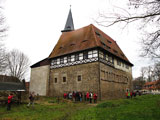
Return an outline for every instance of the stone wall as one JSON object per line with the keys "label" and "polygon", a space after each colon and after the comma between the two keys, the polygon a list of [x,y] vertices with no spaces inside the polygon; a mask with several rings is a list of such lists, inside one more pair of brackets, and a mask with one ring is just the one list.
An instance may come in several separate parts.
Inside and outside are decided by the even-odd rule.
{"label": "stone wall", "polygon": [[[49,95],[52,96],[62,96],[64,92],[70,92],[77,91],[85,93],[88,91],[95,92],[93,93],[98,93],[99,89],[99,63],[97,62],[92,62],[94,63],[89,63],[85,64],[77,65],[66,67],[61,68],[51,69],[50,76],[50,85]],[[81,76],[82,81],[78,81],[78,76]],[[63,82],[63,77],[66,77],[66,82]]]}
{"label": "stone wall", "polygon": [[49,70],[49,65],[47,65],[39,67],[31,68],[31,75],[30,84],[29,91],[31,92],[35,92],[35,94],[38,94],[42,96],[46,96],[47,94],[48,89],[47,85],[48,86]]}
{"label": "stone wall", "polygon": [[[131,90],[132,73],[126,72],[109,66],[99,62],[92,62],[94,63],[90,63],[65,67],[53,69],[51,69],[50,76],[49,88],[48,95],[53,96],[63,96],[63,93],[74,92],[72,91],[77,91],[85,93],[88,91],[90,92],[96,93],[98,94],[98,98],[103,100],[104,99],[110,99],[123,98],[125,97],[125,93],[127,89]],[[82,80],[80,81],[77,80],[79,75],[82,77]],[[64,76],[66,78],[66,82],[63,81]]]}
{"label": "stone wall", "polygon": [[100,63],[100,83],[101,99],[110,99],[123,98],[125,97],[125,93],[127,89],[131,90],[131,89],[132,74],[131,73],[120,70],[113,67],[111,67],[102,63]]}

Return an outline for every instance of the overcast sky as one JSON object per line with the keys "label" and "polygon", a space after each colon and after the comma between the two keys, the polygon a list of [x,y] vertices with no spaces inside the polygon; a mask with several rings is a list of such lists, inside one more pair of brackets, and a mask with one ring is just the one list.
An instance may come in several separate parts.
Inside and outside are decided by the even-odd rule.
{"label": "overcast sky", "polygon": [[134,64],[133,71],[133,77],[136,77],[140,75],[140,67],[145,66],[150,63],[145,60],[139,57],[139,52],[140,46],[139,41],[141,37],[141,33],[136,27],[136,25],[132,25],[128,27],[124,30],[120,29],[119,25],[113,26],[108,28],[97,25],[94,21],[98,16],[98,12],[107,12],[114,11],[115,6],[126,8],[128,0],[113,0],[55,0],[0,0],[1,1],[5,1],[3,5],[4,7],[4,14],[7,19],[7,23],[9,27],[8,35],[5,42],[6,46],[9,50],[16,48],[25,53],[29,58],[32,64],[33,64],[47,57],[48,57],[58,40],[61,34],[61,32],[64,28],[70,7],[71,4],[72,6],[71,8],[72,12],[75,29],[79,29],[80,28],[88,25],[93,24],[115,40],[118,44],[124,53],[130,61],[130,62]]}

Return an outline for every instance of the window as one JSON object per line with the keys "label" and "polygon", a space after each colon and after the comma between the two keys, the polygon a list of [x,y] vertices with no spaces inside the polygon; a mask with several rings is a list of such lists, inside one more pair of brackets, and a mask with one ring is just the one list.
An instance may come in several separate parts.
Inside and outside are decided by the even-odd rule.
{"label": "window", "polygon": [[92,51],[89,51],[88,54],[88,58],[92,58]]}
{"label": "window", "polygon": [[108,72],[106,72],[106,80],[108,80]]}
{"label": "window", "polygon": [[98,57],[98,51],[97,50],[93,50],[93,57]]}
{"label": "window", "polygon": [[64,58],[62,58],[64,57],[60,58],[60,63],[63,64],[64,62]]}
{"label": "window", "polygon": [[66,82],[66,77],[63,77],[63,82]]}
{"label": "window", "polygon": [[113,61],[111,60],[113,60],[111,56],[108,56],[108,61],[111,62]]}
{"label": "window", "polygon": [[71,62],[71,56],[69,54],[68,58],[68,62]]}
{"label": "window", "polygon": [[72,62],[75,61],[75,55],[71,55],[71,60]]}
{"label": "window", "polygon": [[60,58],[57,59],[57,64],[60,64]]}
{"label": "window", "polygon": [[67,57],[64,57],[64,63],[67,63]]}
{"label": "window", "polygon": [[124,67],[124,63],[122,61],[122,67]]}
{"label": "window", "polygon": [[83,57],[83,59],[88,59],[88,52],[84,52]]}
{"label": "window", "polygon": [[52,65],[56,65],[57,63],[57,59],[53,59],[55,60],[52,60]]}
{"label": "window", "polygon": [[105,71],[103,70],[101,70],[101,77],[104,81],[105,77]]}
{"label": "window", "polygon": [[108,62],[109,58],[107,54],[106,53],[105,60],[107,60]]}
{"label": "window", "polygon": [[75,61],[79,61],[79,54],[76,54],[75,57]]}
{"label": "window", "polygon": [[81,75],[78,75],[77,77],[77,81],[80,82],[82,79]]}
{"label": "window", "polygon": [[121,61],[117,60],[117,65],[121,66]]}
{"label": "window", "polygon": [[57,78],[53,79],[55,80],[55,83],[57,83]]}
{"label": "window", "polygon": [[89,51],[88,54],[88,58],[98,57],[98,51],[96,50],[92,50],[94,51]]}
{"label": "window", "polygon": [[103,52],[100,51],[99,53],[99,57],[103,59],[103,56],[104,58]]}
{"label": "window", "polygon": [[79,56],[79,60],[83,60],[83,53],[80,53]]}
{"label": "window", "polygon": [[126,68],[129,69],[129,67],[126,63]]}

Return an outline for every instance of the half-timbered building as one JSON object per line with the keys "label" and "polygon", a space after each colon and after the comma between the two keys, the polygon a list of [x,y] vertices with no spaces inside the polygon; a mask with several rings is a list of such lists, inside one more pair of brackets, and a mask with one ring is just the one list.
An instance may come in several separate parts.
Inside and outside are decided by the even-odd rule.
{"label": "half-timbered building", "polygon": [[116,42],[110,37],[95,26],[91,24],[82,28],[75,30],[74,27],[71,10],[70,10],[64,30],[62,30],[62,34],[54,48],[50,54],[49,57],[31,66],[32,69],[31,72],[30,91],[33,91],[41,95],[60,96],[67,92],[77,91],[85,93],[90,91],[98,94],[99,99],[106,99],[119,98],[124,96],[127,89],[131,90],[132,76],[132,68],[133,64],[129,61]]}

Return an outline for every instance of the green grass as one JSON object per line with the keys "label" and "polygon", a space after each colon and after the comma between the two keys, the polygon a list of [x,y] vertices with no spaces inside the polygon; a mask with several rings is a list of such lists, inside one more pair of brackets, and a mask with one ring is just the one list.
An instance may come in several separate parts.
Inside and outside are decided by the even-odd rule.
{"label": "green grass", "polygon": [[160,95],[145,95],[143,96],[139,96],[133,99],[129,99],[111,100],[100,102],[96,106],[95,104],[83,103],[74,103],[69,101],[63,100],[61,100],[59,104],[57,103],[55,99],[46,97],[47,98],[43,98],[35,104],[35,108],[34,109],[26,107],[26,104],[19,105],[13,105],[11,111],[6,111],[6,106],[0,106],[0,120],[160,120]]}

